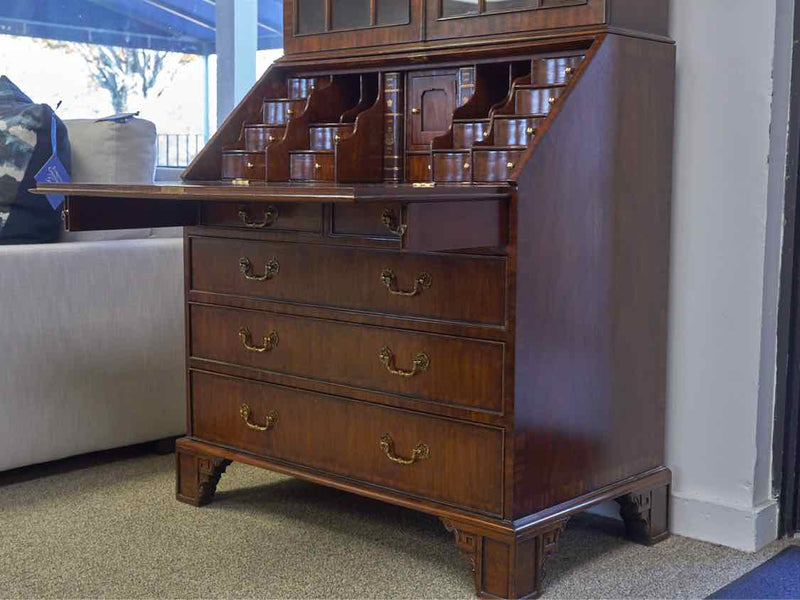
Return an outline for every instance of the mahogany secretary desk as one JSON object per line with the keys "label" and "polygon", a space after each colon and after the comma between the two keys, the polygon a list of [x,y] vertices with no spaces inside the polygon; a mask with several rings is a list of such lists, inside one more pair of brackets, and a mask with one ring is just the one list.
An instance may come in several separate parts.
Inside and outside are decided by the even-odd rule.
{"label": "mahogany secretary desk", "polygon": [[185,225],[188,435],[177,443],[177,499],[198,506],[211,501],[220,478],[230,461],[246,463],[440,516],[473,572],[479,596],[532,598],[542,591],[545,563],[569,517],[606,500],[618,499],[629,538],[649,544],[667,537],[669,470],[663,467],[667,298],[675,51],[667,36],[668,0],[289,0],[285,1],[285,56],[267,71],[184,173],[184,184],[143,186],[81,185],[39,186],[66,194],[65,223],[72,230]]}

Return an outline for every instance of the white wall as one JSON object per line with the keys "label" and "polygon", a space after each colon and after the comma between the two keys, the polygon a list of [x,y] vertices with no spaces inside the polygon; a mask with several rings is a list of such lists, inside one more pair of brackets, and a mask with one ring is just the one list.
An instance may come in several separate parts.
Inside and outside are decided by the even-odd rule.
{"label": "white wall", "polygon": [[[677,42],[678,60],[673,218],[667,439],[667,461],[674,473],[671,528],[675,533],[753,551],[776,537],[777,505],[771,494],[771,448],[774,399],[776,320],[782,217],[792,25],[792,0],[672,0],[671,35]],[[773,84],[773,66],[778,67]]]}

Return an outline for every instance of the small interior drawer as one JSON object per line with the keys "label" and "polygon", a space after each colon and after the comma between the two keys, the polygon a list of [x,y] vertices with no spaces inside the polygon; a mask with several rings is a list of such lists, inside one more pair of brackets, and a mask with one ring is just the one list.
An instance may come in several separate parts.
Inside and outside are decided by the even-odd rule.
{"label": "small interior drawer", "polygon": [[250,180],[265,180],[265,156],[264,152],[252,152],[240,150],[226,150],[222,152],[221,178],[225,180],[241,179]]}
{"label": "small interior drawer", "polygon": [[335,156],[333,152],[318,152],[301,151],[290,153],[290,177],[292,181],[325,182],[333,182],[335,179]]}
{"label": "small interior drawer", "polygon": [[284,137],[286,126],[280,126],[257,124],[245,126],[244,132],[245,142],[245,149],[249,151],[261,152],[270,144],[280,140]]}
{"label": "small interior drawer", "polygon": [[476,149],[473,154],[474,170],[474,180],[477,182],[507,181],[515,169],[524,153],[524,150],[480,150]]}

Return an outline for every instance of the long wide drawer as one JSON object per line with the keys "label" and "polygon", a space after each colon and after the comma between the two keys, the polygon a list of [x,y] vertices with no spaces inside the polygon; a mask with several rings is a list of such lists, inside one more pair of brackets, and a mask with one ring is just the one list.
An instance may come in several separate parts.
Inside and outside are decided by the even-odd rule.
{"label": "long wide drawer", "polygon": [[506,261],[503,257],[405,254],[399,252],[210,238],[191,238],[191,290],[361,310],[379,313],[496,325],[505,325],[505,289]]}
{"label": "long wide drawer", "polygon": [[465,508],[498,515],[502,513],[503,435],[499,429],[444,419],[271,385],[196,372],[191,375],[193,436],[199,439],[286,461]]}
{"label": "long wide drawer", "polygon": [[504,344],[500,343],[344,323],[334,321],[193,304],[190,308],[191,322],[191,357],[249,367],[457,406],[502,412]]}

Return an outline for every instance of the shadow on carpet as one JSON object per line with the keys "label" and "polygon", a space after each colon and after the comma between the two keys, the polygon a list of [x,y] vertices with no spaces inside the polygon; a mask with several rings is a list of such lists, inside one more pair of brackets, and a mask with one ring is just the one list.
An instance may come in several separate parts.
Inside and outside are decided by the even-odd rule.
{"label": "shadow on carpet", "polygon": [[795,599],[800,598],[800,546],[791,546],[756,568],[709,596],[709,599]]}

